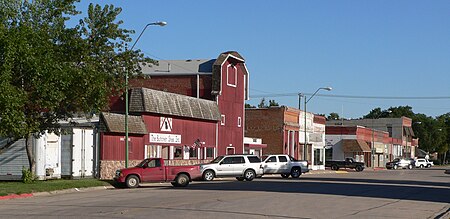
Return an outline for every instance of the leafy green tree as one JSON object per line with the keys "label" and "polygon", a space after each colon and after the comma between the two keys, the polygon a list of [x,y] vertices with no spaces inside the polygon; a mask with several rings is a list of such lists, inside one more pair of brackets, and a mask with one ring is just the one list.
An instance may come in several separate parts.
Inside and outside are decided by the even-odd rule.
{"label": "leafy green tree", "polygon": [[279,106],[279,104],[274,100],[269,100],[269,107],[272,106]]}
{"label": "leafy green tree", "polygon": [[102,6],[90,4],[87,17],[83,19],[74,27],[67,27],[66,22],[71,18],[81,13],[76,10],[75,4],[78,0],[36,0],[32,1],[14,0],[0,0],[0,131],[0,135],[15,139],[25,138],[30,169],[34,171],[35,162],[30,141],[32,137],[38,137],[46,131],[59,133],[59,121],[69,119],[79,115],[88,116],[98,112],[107,107],[108,97],[112,95],[118,95],[123,88],[123,80],[126,74],[139,73],[141,69],[139,63],[151,61],[137,51],[129,51],[127,43],[131,41],[130,35],[133,31],[120,28],[122,21],[116,21],[121,9],[110,5]]}
{"label": "leafy green tree", "polygon": [[266,101],[265,98],[262,98],[259,104],[258,103],[258,108],[267,108],[268,107],[265,101]]}
{"label": "leafy green tree", "polygon": [[332,112],[332,114],[331,112],[327,118],[327,120],[339,120],[340,118],[338,113]]}
{"label": "leafy green tree", "polygon": [[250,109],[255,108],[257,107],[250,104],[246,103],[245,104],[245,108],[249,108]]}

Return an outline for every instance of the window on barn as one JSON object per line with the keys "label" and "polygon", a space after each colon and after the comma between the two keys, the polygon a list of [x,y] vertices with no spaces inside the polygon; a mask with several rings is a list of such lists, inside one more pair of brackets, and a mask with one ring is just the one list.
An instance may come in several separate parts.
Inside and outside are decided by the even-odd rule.
{"label": "window on barn", "polygon": [[169,146],[164,146],[166,147],[162,147],[162,154],[161,158],[166,159],[166,160],[170,159],[169,156]]}
{"label": "window on barn", "polygon": [[174,146],[173,151],[173,158],[176,159],[182,159],[183,157],[183,148],[180,146]]}
{"label": "window on barn", "polygon": [[198,150],[196,148],[190,147],[189,150],[189,158],[192,159],[197,159],[198,157]]}
{"label": "window on barn", "polygon": [[227,67],[227,85],[232,87],[236,87],[237,81],[237,67],[235,65],[229,64]]}
{"label": "window on barn", "polygon": [[225,115],[221,115],[221,125],[225,125]]}
{"label": "window on barn", "polygon": [[206,158],[214,158],[214,148],[206,148]]}

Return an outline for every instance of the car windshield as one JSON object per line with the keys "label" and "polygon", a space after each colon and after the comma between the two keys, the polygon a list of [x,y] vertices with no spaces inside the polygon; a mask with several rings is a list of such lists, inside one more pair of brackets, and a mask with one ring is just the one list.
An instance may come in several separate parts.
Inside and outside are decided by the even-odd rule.
{"label": "car windshield", "polygon": [[268,156],[266,155],[265,155],[260,158],[262,159],[260,160],[265,161]]}
{"label": "car windshield", "polygon": [[394,162],[399,162],[401,160],[397,158],[392,161]]}
{"label": "car windshield", "polygon": [[224,156],[219,156],[217,157],[213,160],[209,163],[219,163],[219,161],[221,161],[223,157]]}
{"label": "car windshield", "polygon": [[148,159],[145,159],[139,163],[136,167],[143,167],[148,161]]}

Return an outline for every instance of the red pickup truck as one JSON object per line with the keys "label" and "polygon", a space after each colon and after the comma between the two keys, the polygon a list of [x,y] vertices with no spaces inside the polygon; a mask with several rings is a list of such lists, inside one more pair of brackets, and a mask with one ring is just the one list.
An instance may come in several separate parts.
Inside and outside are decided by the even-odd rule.
{"label": "red pickup truck", "polygon": [[114,179],[117,183],[124,184],[130,188],[134,188],[138,187],[140,182],[171,182],[172,185],[176,187],[184,187],[188,185],[191,181],[197,179],[201,179],[201,174],[199,166],[164,166],[164,160],[160,158],[149,158],[143,160],[140,164],[135,167],[128,168],[122,169],[116,171]]}

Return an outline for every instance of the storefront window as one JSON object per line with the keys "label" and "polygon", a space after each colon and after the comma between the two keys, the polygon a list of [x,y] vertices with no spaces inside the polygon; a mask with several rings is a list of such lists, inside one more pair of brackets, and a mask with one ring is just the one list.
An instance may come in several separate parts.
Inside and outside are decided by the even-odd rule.
{"label": "storefront window", "polygon": [[182,159],[183,157],[183,152],[182,147],[174,147],[173,154],[174,159]]}
{"label": "storefront window", "polygon": [[167,146],[163,147],[162,148],[162,154],[161,158],[166,159],[166,160],[169,159],[169,147]]}
{"label": "storefront window", "polygon": [[162,155],[160,155],[160,151],[158,150],[162,150],[160,148],[160,146],[154,145],[146,145],[146,157],[144,158],[158,158]]}
{"label": "storefront window", "polygon": [[206,158],[213,158],[214,156],[214,148],[206,148]]}
{"label": "storefront window", "polygon": [[189,158],[193,159],[197,159],[198,157],[198,150],[196,148],[190,147],[189,150]]}
{"label": "storefront window", "polygon": [[322,153],[323,155],[323,149],[314,149],[314,165],[323,165],[323,158]]}

